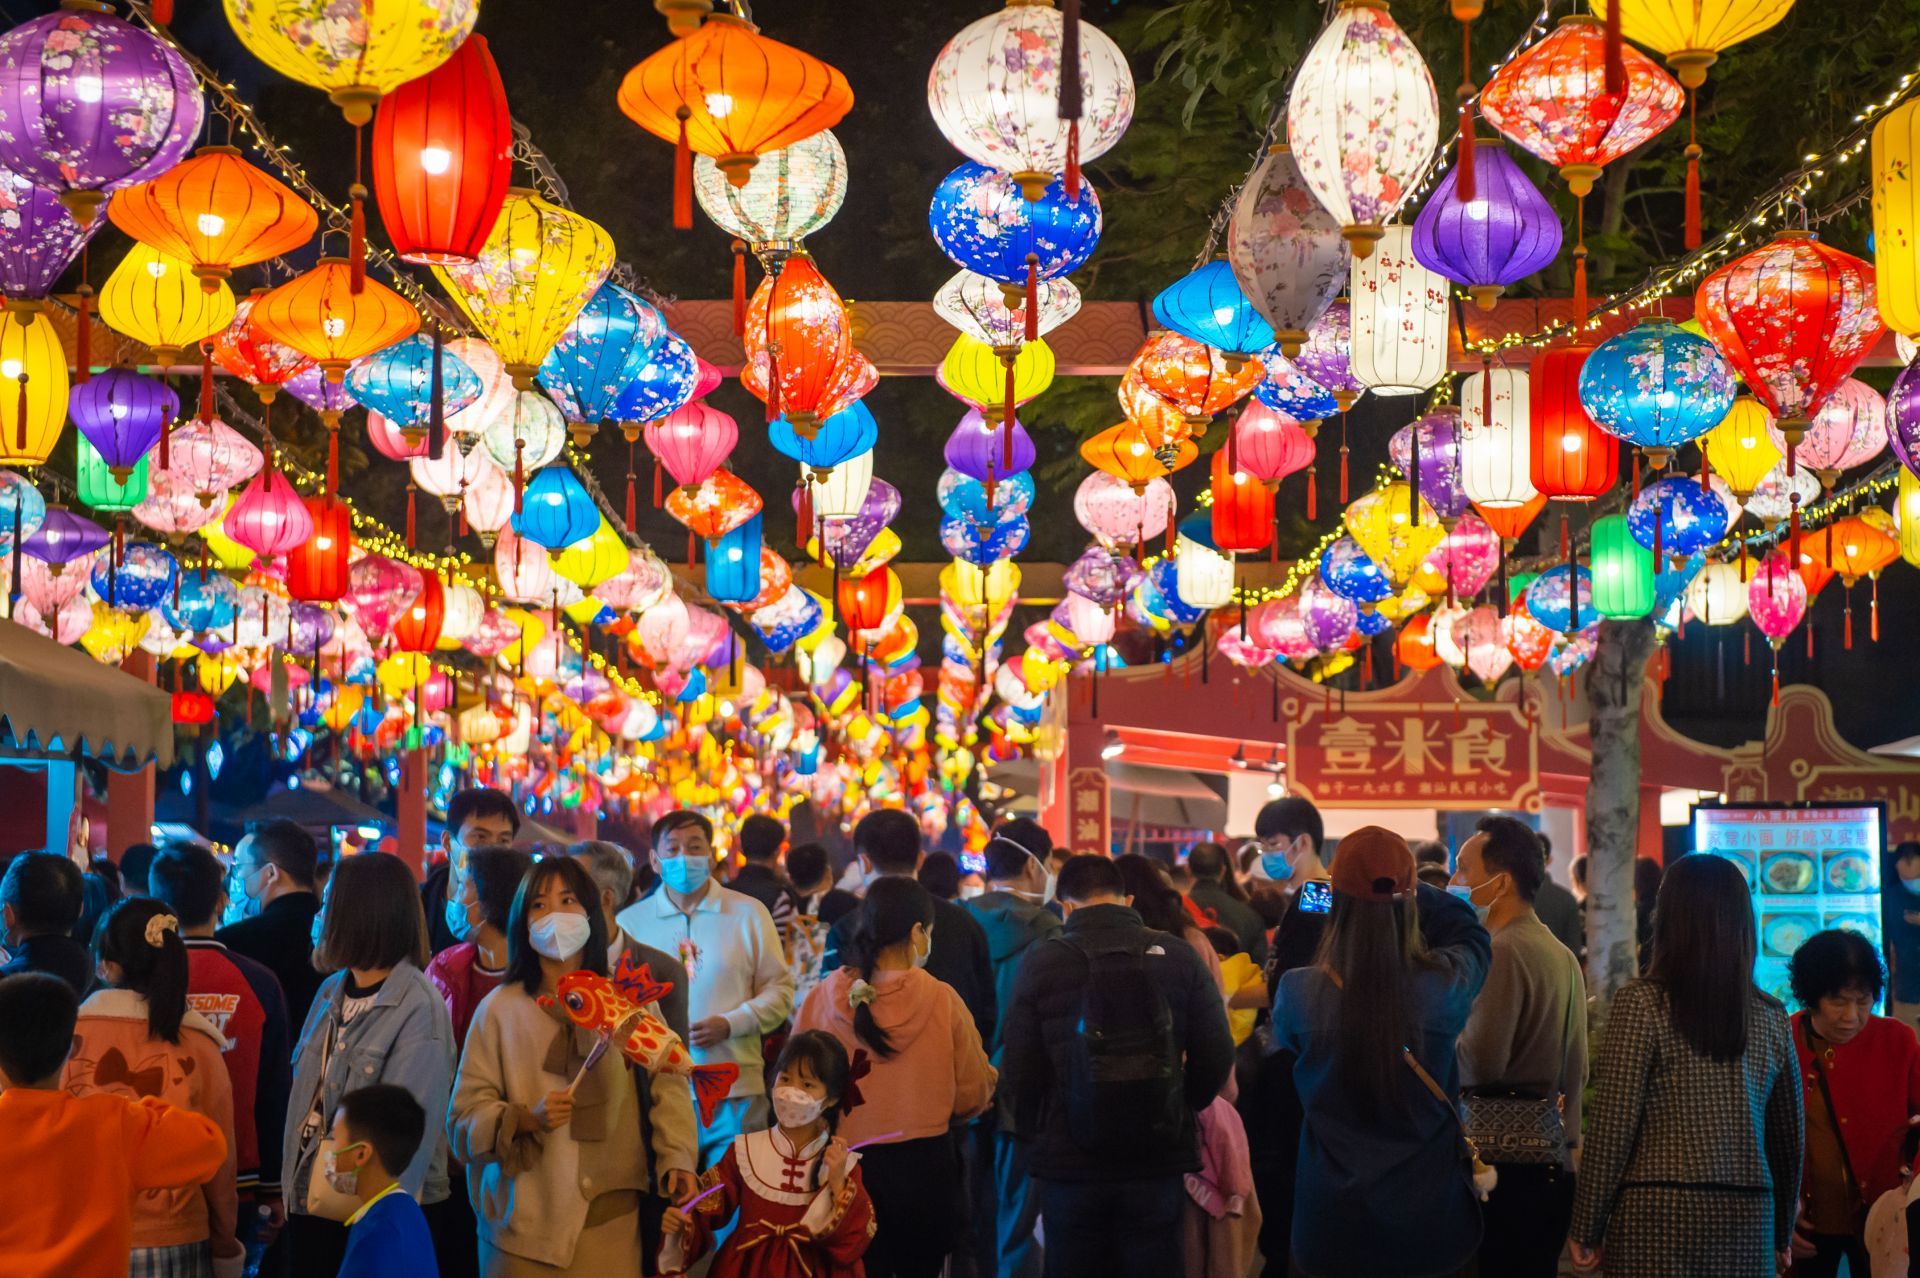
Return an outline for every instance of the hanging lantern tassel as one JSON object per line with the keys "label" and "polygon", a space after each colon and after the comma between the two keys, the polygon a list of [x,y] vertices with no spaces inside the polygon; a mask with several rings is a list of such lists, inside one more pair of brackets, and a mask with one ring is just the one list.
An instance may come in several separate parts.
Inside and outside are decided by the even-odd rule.
{"label": "hanging lantern tassel", "polygon": [[1587,251],[1584,241],[1584,197],[1576,196],[1576,244],[1572,252],[1574,268],[1574,316],[1576,325],[1584,323],[1589,313],[1589,300],[1587,278]]}
{"label": "hanging lantern tassel", "polygon": [[357,296],[364,292],[366,273],[366,224],[365,207],[368,191],[362,180],[363,126],[355,126],[355,179],[349,190],[351,208],[350,223],[349,268],[350,294]]}
{"label": "hanging lantern tassel", "polygon": [[416,500],[417,488],[410,480],[407,489],[407,504],[405,529],[406,537],[406,545],[410,550],[416,547]]}
{"label": "hanging lantern tassel", "polygon": [[1344,506],[1349,500],[1349,454],[1346,412],[1343,410],[1341,416],[1341,443],[1339,452],[1340,460],[1339,492],[1341,504]]}
{"label": "hanging lantern tassel", "polygon": [[173,0],[152,0],[149,11],[152,21],[159,26],[170,26],[173,19],[174,11]]}
{"label": "hanging lantern tassel", "polygon": [[804,472],[796,487],[797,502],[796,513],[796,548],[804,552],[808,549],[809,535],[814,522],[811,485]]}
{"label": "hanging lantern tassel", "polygon": [[[1308,474],[1306,500],[1306,516],[1310,522],[1317,519],[1317,463],[1310,462],[1308,469]],[[1344,447],[1343,449],[1343,480],[1344,476]]]}
{"label": "hanging lantern tassel", "polygon": [[1608,4],[1605,19],[1605,92],[1609,95],[1624,95],[1628,88],[1624,57],[1620,0]]}
{"label": "hanging lantern tassel", "polygon": [[1845,589],[1845,607],[1843,627],[1843,648],[1850,651],[1853,646],[1854,610],[1853,588],[1850,583]]}
{"label": "hanging lantern tassel", "polygon": [[1880,635],[1878,608],[1878,576],[1877,572],[1870,577],[1870,622],[1869,626],[1870,642],[1879,643]]}
{"label": "hanging lantern tassel", "polygon": [[515,456],[513,474],[514,496],[514,515],[522,514],[524,483],[524,440],[515,438]]}
{"label": "hanging lantern tassel", "polygon": [[992,511],[995,505],[997,486],[996,477],[991,456],[987,460],[987,467],[983,487],[985,499],[988,510]]}
{"label": "hanging lantern tassel", "polygon": [[673,225],[675,229],[687,230],[692,228],[692,156],[688,136],[688,121],[691,115],[691,109],[683,103],[677,108],[678,132],[675,157],[673,206]]}
{"label": "hanging lantern tassel", "polygon": [[429,458],[437,461],[443,456],[446,439],[445,418],[445,389],[443,365],[444,334],[436,323],[433,334],[430,385],[429,427]]}
{"label": "hanging lantern tassel", "polygon": [[1005,368],[1003,427],[1007,433],[1007,445],[1009,461],[1011,457],[1012,433],[1015,422],[1015,399],[1016,395],[1015,362],[1013,357],[1005,357],[1003,361]]}
{"label": "hanging lantern tassel", "polygon": [[1712,491],[1711,479],[1712,473],[1711,457],[1703,446],[1701,453],[1700,487],[1703,493]]}
{"label": "hanging lantern tassel", "polygon": [[1790,564],[1796,568],[1800,561],[1801,517],[1798,494],[1794,493],[1791,498],[1790,535]]}
{"label": "hanging lantern tassel", "polygon": [[[1459,111],[1456,200],[1461,203],[1471,203],[1476,197],[1474,115],[1474,87],[1470,81],[1463,81],[1458,90]],[[1469,28],[1463,25],[1463,46],[1467,45]]]}
{"label": "hanging lantern tassel", "polygon": [[746,263],[747,245],[741,239],[735,238],[731,245],[733,260],[732,284],[733,322],[735,336],[744,336],[747,313]]}
{"label": "hanging lantern tassel", "polygon": [[76,363],[75,382],[83,384],[90,380],[92,313],[94,291],[87,281],[88,275],[87,249],[83,247],[81,257],[81,280],[77,289],[78,301],[78,316],[76,332]]}
{"label": "hanging lantern tassel", "polygon": [[1641,450],[1637,448],[1632,450],[1631,489],[1633,498],[1637,500],[1641,491]]}
{"label": "hanging lantern tassel", "polygon": [[1780,680],[1779,675],[1779,649],[1776,641],[1773,658],[1772,671],[1771,705],[1777,708],[1779,701]]}
{"label": "hanging lantern tassel", "polygon": [[1684,215],[1685,221],[1683,246],[1689,251],[1699,248],[1702,238],[1700,165],[1703,149],[1698,143],[1696,126],[1697,90],[1689,90],[1689,141],[1684,152],[1686,159]]}
{"label": "hanging lantern tassel", "polygon": [[1031,342],[1039,338],[1037,291],[1038,279],[1038,255],[1030,252],[1026,258],[1027,271],[1024,298],[1024,340]]}
{"label": "hanging lantern tassel", "polygon": [[23,452],[27,446],[27,434],[29,406],[27,392],[30,375],[23,370],[17,377],[18,391],[16,407],[16,447]]}
{"label": "hanging lantern tassel", "polygon": [[690,569],[696,566],[696,535],[692,528],[688,528],[686,566]]}
{"label": "hanging lantern tassel", "polygon": [[1081,181],[1079,158],[1079,122],[1083,112],[1083,89],[1081,74],[1080,0],[1061,0],[1062,30],[1060,56],[1061,68],[1057,114],[1059,119],[1069,122],[1064,180],[1065,191],[1070,202],[1078,203]]}
{"label": "hanging lantern tassel", "polygon": [[626,484],[624,508],[624,520],[629,529],[636,524],[637,474],[632,468],[631,456],[629,468],[626,474]]}
{"label": "hanging lantern tassel", "polygon": [[1805,626],[1805,641],[1806,657],[1810,662],[1814,657],[1814,630],[1810,619]]}

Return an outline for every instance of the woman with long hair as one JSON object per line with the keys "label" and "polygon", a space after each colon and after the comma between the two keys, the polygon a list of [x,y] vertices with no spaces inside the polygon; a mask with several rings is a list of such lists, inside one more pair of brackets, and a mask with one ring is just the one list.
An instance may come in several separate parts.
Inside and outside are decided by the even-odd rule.
{"label": "woman with long hair", "polygon": [[1653,916],[1653,957],[1645,977],[1624,985],[1614,997],[1598,1058],[1569,1241],[1576,1271],[1604,1271],[1611,1278],[1767,1278],[1790,1263],[1803,1149],[1801,1082],[1785,1008],[1753,984],[1756,934],[1749,891],[1738,869],[1726,859],[1698,853],[1680,858],[1663,875]]}
{"label": "woman with long hair", "polygon": [[[870,1141],[861,1152],[877,1230],[864,1262],[870,1278],[932,1278],[956,1243],[961,1182],[959,1154],[951,1128],[986,1111],[997,1078],[967,1007],[953,989],[923,970],[932,946],[933,898],[916,880],[888,875],[872,882],[856,916],[848,964],[815,986],[795,1019],[795,1031],[823,1030],[837,1038],[854,1059],[854,1080],[865,1100],[842,1121],[839,1134],[851,1144]],[[860,1080],[862,1061],[872,1072]]]}
{"label": "woman with long hair", "polygon": [[650,1078],[651,1155],[633,1070],[616,1046],[585,1070],[596,1036],[573,1023],[554,1001],[559,980],[575,971],[607,976],[608,937],[598,889],[582,863],[565,855],[539,860],[523,875],[505,924],[507,956],[503,982],[475,1009],[446,1120],[454,1154],[465,1166],[468,1193],[479,1224],[482,1278],[639,1273],[642,1265],[641,1199],[658,1188],[679,1202],[692,1192],[696,1134],[688,1077],[655,1072]]}
{"label": "woman with long hair", "polygon": [[1316,1277],[1421,1278],[1462,1273],[1472,1265],[1480,1238],[1479,1209],[1453,1098],[1459,1093],[1455,1047],[1491,961],[1490,939],[1468,905],[1417,881],[1414,856],[1401,835],[1367,826],[1342,839],[1333,865],[1331,917],[1314,964],[1281,975],[1273,1009],[1273,1049],[1295,1054],[1294,1079],[1305,1111],[1290,1243],[1296,1271]]}
{"label": "woman with long hair", "polygon": [[217,1273],[238,1274],[245,1255],[237,1238],[236,1144],[230,1080],[222,1058],[224,1033],[188,1005],[190,961],[175,914],[153,899],[130,898],[117,903],[98,925],[94,946],[103,986],[81,1005],[63,1085],[76,1096],[102,1091],[135,1099],[150,1097],[202,1115],[219,1126],[228,1147],[219,1172],[206,1184],[149,1190],[134,1195],[131,1273],[162,1278],[208,1278]]}

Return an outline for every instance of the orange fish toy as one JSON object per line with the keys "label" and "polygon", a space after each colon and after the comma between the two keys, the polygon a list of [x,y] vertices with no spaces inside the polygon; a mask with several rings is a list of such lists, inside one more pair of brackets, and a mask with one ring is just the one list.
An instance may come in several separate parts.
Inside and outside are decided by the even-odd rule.
{"label": "orange fish toy", "polygon": [[647,964],[634,965],[631,954],[623,954],[613,978],[580,969],[560,977],[554,996],[540,998],[542,1005],[558,1005],[574,1024],[614,1043],[632,1064],[650,1072],[688,1075],[702,1124],[711,1124],[716,1105],[727,1096],[739,1073],[738,1064],[696,1065],[683,1041],[658,1017],[647,1012],[644,1007],[668,996],[672,983],[654,981]]}

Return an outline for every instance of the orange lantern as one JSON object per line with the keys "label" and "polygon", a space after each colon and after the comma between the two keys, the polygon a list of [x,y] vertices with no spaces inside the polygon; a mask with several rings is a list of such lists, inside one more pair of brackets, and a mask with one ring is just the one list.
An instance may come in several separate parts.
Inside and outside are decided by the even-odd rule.
{"label": "orange lantern", "polygon": [[677,147],[673,222],[682,229],[691,227],[693,152],[711,157],[735,188],[745,187],[758,155],[794,144],[838,123],[853,105],[853,94],[846,78],[839,70],[803,51],[762,36],[754,26],[733,14],[711,14],[699,28],[652,54],[629,71],[616,94],[620,109],[643,128]]}
{"label": "orange lantern", "polygon": [[304,246],[318,228],[317,214],[291,189],[244,159],[239,149],[231,146],[208,146],[160,176],[117,193],[107,207],[110,220],[131,237],[163,253],[191,264],[204,292],[214,293],[235,268],[287,254]]}
{"label": "orange lantern", "polygon": [[232,323],[208,342],[214,362],[231,374],[248,382],[263,404],[272,404],[281,385],[310,366],[313,361],[301,352],[265,336],[252,322],[252,312],[259,299],[269,291],[263,287],[239,302]]}
{"label": "orange lantern", "polygon": [[841,298],[804,252],[790,256],[756,293],[748,316],[744,346],[753,381],[743,375],[743,382],[751,391],[759,381],[771,421],[784,413],[796,433],[809,440],[846,390],[845,379],[855,356],[851,343],[851,322]]}
{"label": "orange lantern", "polygon": [[344,502],[330,495],[306,497],[304,501],[313,523],[313,533],[305,543],[291,551],[286,558],[288,591],[293,599],[314,602],[334,602],[344,597],[349,583],[350,560],[353,546],[351,511]]}
{"label": "orange lantern", "polygon": [[1144,428],[1135,422],[1125,422],[1105,430],[1085,441],[1080,448],[1081,457],[1097,469],[1128,484],[1136,495],[1144,495],[1150,483],[1190,464],[1197,456],[1198,448],[1189,440],[1155,446]]}
{"label": "orange lantern", "polygon": [[342,383],[349,363],[412,335],[420,326],[420,317],[415,307],[398,293],[370,279],[363,280],[360,292],[352,290],[350,265],[344,257],[322,257],[315,268],[257,297],[250,320],[263,334],[317,361],[330,382]]}
{"label": "orange lantern", "polygon": [[723,467],[714,472],[696,488],[677,488],[663,503],[668,513],[692,533],[709,541],[717,539],[741,525],[761,511],[763,503],[758,493],[730,470]]}
{"label": "orange lantern", "polygon": [[1203,429],[1213,416],[1248,395],[1265,375],[1265,365],[1259,360],[1244,361],[1236,368],[1230,367],[1221,352],[1175,333],[1162,331],[1149,336],[1129,365],[1129,375],[1136,375],[1147,389],[1180,411],[1190,425]]}
{"label": "orange lantern", "polygon": [[1579,377],[1592,347],[1574,346],[1542,352],[1531,365],[1529,392],[1530,426],[1530,480],[1539,493],[1560,501],[1589,501],[1610,490],[1617,478],[1619,441],[1599,427],[1588,414],[1579,396]]}
{"label": "orange lantern", "polygon": [[1255,551],[1267,546],[1274,538],[1275,501],[1273,492],[1261,481],[1229,464],[1228,449],[1222,448],[1213,455],[1211,485],[1211,527],[1215,546],[1219,551],[1233,553]]}
{"label": "orange lantern", "polygon": [[1844,584],[1850,587],[1859,577],[1876,573],[1900,558],[1899,542],[1896,537],[1867,517],[1849,516],[1834,521],[1819,533],[1810,533],[1803,537],[1801,557],[1824,566],[1841,576]]}
{"label": "orange lantern", "polygon": [[1423,612],[1410,619],[1401,629],[1395,640],[1395,655],[1400,664],[1416,671],[1424,671],[1440,665],[1442,661],[1431,634],[1432,614]]}
{"label": "orange lantern", "polygon": [[1135,367],[1130,367],[1122,378],[1118,393],[1121,408],[1126,417],[1142,426],[1155,446],[1184,440],[1192,434],[1194,428],[1181,411],[1148,387]]}
{"label": "orange lantern", "polygon": [[881,625],[886,617],[890,600],[889,581],[890,571],[884,564],[863,575],[844,577],[838,583],[836,598],[839,616],[851,631],[871,630]]}
{"label": "orange lantern", "polygon": [[1510,543],[1517,540],[1538,516],[1545,506],[1547,499],[1545,494],[1536,492],[1533,498],[1522,505],[1494,507],[1475,505],[1474,510],[1487,525],[1506,542]]}

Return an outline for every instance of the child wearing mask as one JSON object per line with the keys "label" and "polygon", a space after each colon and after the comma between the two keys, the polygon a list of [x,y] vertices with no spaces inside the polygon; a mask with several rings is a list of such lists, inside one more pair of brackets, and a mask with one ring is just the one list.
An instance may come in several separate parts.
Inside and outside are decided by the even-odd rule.
{"label": "child wearing mask", "polygon": [[845,1048],[830,1033],[804,1030],[788,1039],[774,1069],[774,1127],[737,1136],[719,1164],[701,1178],[699,1196],[667,1211],[663,1224],[667,1237],[660,1268],[669,1273],[681,1271],[713,1248],[716,1233],[733,1224],[709,1271],[713,1278],[852,1278],[862,1273],[861,1260],[873,1235],[873,1212],[858,1167],[859,1158],[837,1134],[840,1117],[858,1101]]}
{"label": "child wearing mask", "polygon": [[331,1165],[326,1170],[332,1189],[360,1203],[347,1217],[348,1241],[338,1278],[419,1278],[436,1272],[436,1260],[424,1212],[399,1183],[398,1176],[410,1163],[426,1136],[426,1112],[405,1088],[381,1083],[344,1094],[331,1134]]}

